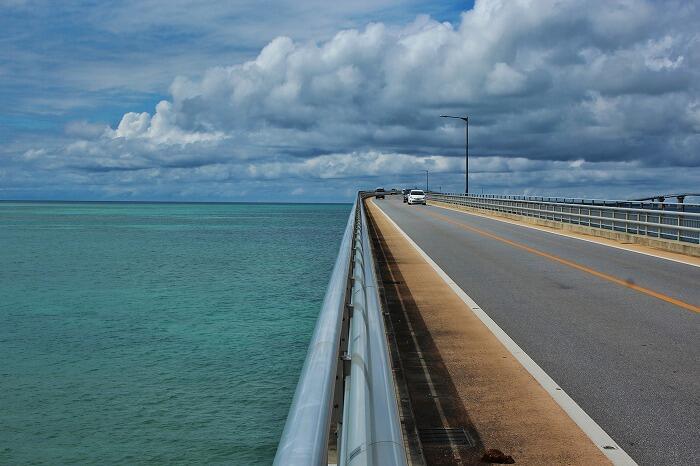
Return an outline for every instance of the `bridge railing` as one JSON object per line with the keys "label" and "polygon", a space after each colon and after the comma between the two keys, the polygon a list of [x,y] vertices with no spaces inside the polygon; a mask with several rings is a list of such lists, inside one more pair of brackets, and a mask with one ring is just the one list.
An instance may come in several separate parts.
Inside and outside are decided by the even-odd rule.
{"label": "bridge railing", "polygon": [[700,244],[700,213],[675,210],[663,210],[656,208],[632,208],[607,205],[575,203],[550,200],[539,200],[516,198],[507,196],[452,194],[444,194],[430,193],[428,199],[436,201],[464,206],[472,208],[519,215],[547,220],[621,232],[676,241]]}
{"label": "bridge railing", "polygon": [[[658,210],[664,210],[700,213],[700,204],[685,202],[677,202],[665,201],[605,199],[586,198],[564,197],[528,196],[520,195],[477,194],[470,193],[469,195],[474,198],[485,198],[515,200],[570,204],[580,204],[598,206],[618,207],[639,209]],[[445,194],[463,196],[463,193],[436,193],[439,194]]]}
{"label": "bridge railing", "polygon": [[390,359],[388,350],[364,203],[361,193],[352,208],[327,290],[274,461],[274,465],[326,465],[332,462],[342,465],[368,464],[405,466],[406,458]]}

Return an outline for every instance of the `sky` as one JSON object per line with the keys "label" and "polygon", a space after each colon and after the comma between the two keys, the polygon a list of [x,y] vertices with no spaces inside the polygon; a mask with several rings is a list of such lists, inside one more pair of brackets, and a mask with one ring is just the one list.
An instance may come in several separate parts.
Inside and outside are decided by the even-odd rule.
{"label": "sky", "polygon": [[464,124],[438,117],[442,114],[469,115],[470,190],[477,193],[542,195],[626,199],[674,192],[700,192],[700,4],[696,1],[600,0],[485,0],[469,1],[367,0],[332,2],[317,0],[100,0],[0,0],[0,199],[211,201],[350,201],[358,189],[423,186],[429,169],[431,189],[460,193],[464,188]]}

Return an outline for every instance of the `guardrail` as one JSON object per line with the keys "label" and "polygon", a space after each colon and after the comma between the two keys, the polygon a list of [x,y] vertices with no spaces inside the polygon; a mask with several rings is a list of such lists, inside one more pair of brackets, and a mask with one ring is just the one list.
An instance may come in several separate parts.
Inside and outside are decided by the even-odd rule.
{"label": "guardrail", "polygon": [[329,465],[329,454],[336,456],[338,465],[407,465],[391,366],[389,356],[365,209],[361,192],[353,206],[327,290],[274,461],[274,465]]}
{"label": "guardrail", "polygon": [[[511,195],[478,194],[469,194],[475,198],[483,198],[530,201],[553,203],[576,204],[582,204],[596,206],[603,206],[655,210],[664,210],[688,212],[692,212],[696,213],[700,212],[700,204],[685,202],[680,202],[641,200],[598,199],[590,198],[557,197],[537,196]],[[463,193],[435,193],[437,194],[464,195]]]}
{"label": "guardrail", "polygon": [[657,209],[619,207],[604,205],[583,204],[540,200],[518,199],[488,195],[444,194],[431,193],[427,197],[431,200],[474,208],[518,215],[632,234],[690,243],[700,244],[700,213]]}

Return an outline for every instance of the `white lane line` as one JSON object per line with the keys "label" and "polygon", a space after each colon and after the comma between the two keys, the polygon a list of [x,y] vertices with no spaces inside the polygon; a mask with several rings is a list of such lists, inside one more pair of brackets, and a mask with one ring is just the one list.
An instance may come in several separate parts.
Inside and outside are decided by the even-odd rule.
{"label": "white lane line", "polygon": [[438,274],[443,280],[462,300],[508,350],[560,406],[612,463],[616,465],[633,465],[637,464],[596,422],[535,362],[490,318],[483,309],[442,270],[383,210],[379,208],[384,217],[391,223]]}
{"label": "white lane line", "polygon": [[456,208],[433,204],[429,204],[430,206],[469,215],[472,215],[496,221],[539,231],[555,235],[596,244],[613,248],[620,250],[644,255],[677,263],[700,268],[700,264],[697,264],[679,259],[672,258],[659,255],[649,252],[641,251],[623,246],[610,244],[598,241],[594,239],[583,238],[562,233],[538,226],[521,223],[516,220],[507,219],[480,213],[462,210]]}

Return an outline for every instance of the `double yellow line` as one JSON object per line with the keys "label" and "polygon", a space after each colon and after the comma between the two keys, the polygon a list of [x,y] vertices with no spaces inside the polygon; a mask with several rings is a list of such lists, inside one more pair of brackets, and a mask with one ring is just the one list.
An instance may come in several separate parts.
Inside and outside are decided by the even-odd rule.
{"label": "double yellow line", "polygon": [[425,210],[424,213],[430,216],[456,226],[464,230],[469,231],[531,253],[562,264],[605,280],[639,292],[696,313],[700,313],[700,307],[638,285],[629,280],[624,280],[619,278],[596,270],[566,259],[499,236],[481,229],[456,221],[444,215]]}

